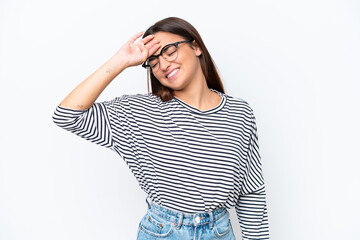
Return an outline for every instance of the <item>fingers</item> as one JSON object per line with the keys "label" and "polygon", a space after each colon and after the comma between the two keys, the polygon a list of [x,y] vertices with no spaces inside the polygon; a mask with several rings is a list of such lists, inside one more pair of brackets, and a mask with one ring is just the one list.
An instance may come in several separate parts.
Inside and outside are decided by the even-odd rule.
{"label": "fingers", "polygon": [[147,51],[147,49],[146,49],[144,44],[143,43],[139,43],[141,44],[138,44],[139,48],[140,48],[141,52]]}
{"label": "fingers", "polygon": [[137,33],[132,37],[131,37],[129,41],[130,43],[134,43],[136,39],[137,39],[142,36],[143,32],[139,32]]}
{"label": "fingers", "polygon": [[160,47],[160,44],[156,43],[150,47],[149,50],[149,56],[153,55]]}
{"label": "fingers", "polygon": [[149,35],[147,36],[140,41],[144,44],[144,45],[151,41],[151,40],[155,40],[154,37],[154,35]]}
{"label": "fingers", "polygon": [[140,40],[135,43],[136,40],[143,35],[143,32],[139,32],[129,39],[128,44],[134,47],[137,46],[141,53],[147,55],[146,57],[153,55],[160,47],[159,40],[154,37],[156,36],[152,35],[149,35]]}
{"label": "fingers", "polygon": [[140,41],[138,42],[140,43],[139,46],[141,45],[141,49],[144,50],[146,49],[148,52],[148,56],[150,56],[154,54],[160,47],[159,43],[160,41],[153,36],[155,35],[150,35],[144,38]]}
{"label": "fingers", "polygon": [[149,49],[150,49],[155,45],[159,43],[159,40],[158,40],[154,38],[150,39],[152,40],[146,42],[145,45],[146,48]]}
{"label": "fingers", "polygon": [[153,41],[150,42],[152,42],[151,46],[148,45],[151,43],[149,43],[146,45],[140,44],[138,45],[142,53],[144,53],[146,58],[147,58],[155,53],[160,47],[161,46],[157,43]]}
{"label": "fingers", "polygon": [[[137,33],[132,37],[129,39],[129,43],[134,43],[137,39],[143,35],[143,32],[139,32]],[[141,39],[141,41],[144,45],[148,42],[152,40],[154,37],[154,35],[149,35],[145,37],[146,38]]]}

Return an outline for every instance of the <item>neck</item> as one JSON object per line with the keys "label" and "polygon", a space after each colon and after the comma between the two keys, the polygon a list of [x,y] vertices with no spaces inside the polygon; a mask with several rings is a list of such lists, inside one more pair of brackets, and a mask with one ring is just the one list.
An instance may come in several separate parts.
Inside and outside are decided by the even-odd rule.
{"label": "neck", "polygon": [[174,91],[175,96],[190,105],[200,110],[207,110],[217,106],[221,99],[221,97],[216,93],[210,90],[207,85],[206,80],[203,74],[201,74],[202,76],[193,80],[189,86],[188,85],[185,89],[178,91]]}

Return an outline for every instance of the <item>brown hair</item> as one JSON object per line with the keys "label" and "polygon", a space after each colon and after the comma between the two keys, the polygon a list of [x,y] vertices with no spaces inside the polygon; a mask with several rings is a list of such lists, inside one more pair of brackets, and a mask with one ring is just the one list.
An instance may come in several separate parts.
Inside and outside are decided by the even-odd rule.
{"label": "brown hair", "polygon": [[[162,31],[172,33],[183,37],[187,40],[195,41],[198,45],[202,52],[203,53],[199,56],[201,67],[207,83],[207,86],[220,92],[225,93],[222,82],[219,75],[213,60],[204,43],[200,35],[196,29],[188,22],[180,18],[174,17],[169,17],[155,23],[146,30],[143,36],[143,38],[151,34]],[[166,101],[170,100],[174,98],[174,91],[170,88],[163,86],[153,74],[151,69],[148,69],[148,77],[150,74],[152,93],[161,98],[162,101]]]}

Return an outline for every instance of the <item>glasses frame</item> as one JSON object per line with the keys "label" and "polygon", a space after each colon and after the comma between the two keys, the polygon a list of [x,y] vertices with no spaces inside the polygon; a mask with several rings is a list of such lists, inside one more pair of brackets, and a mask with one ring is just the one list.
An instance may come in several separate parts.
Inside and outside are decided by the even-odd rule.
{"label": "glasses frame", "polygon": [[[192,42],[194,40],[183,40],[185,41],[181,41],[173,43],[168,44],[163,47],[158,55],[153,55],[149,57],[142,65],[142,67],[147,68],[148,68],[152,69],[150,65],[145,63],[149,60],[150,57],[153,58],[153,57],[158,58],[163,55],[163,50],[167,48],[169,46],[175,46],[177,50],[178,49],[178,45],[182,43]],[[174,61],[176,59],[175,57]]]}

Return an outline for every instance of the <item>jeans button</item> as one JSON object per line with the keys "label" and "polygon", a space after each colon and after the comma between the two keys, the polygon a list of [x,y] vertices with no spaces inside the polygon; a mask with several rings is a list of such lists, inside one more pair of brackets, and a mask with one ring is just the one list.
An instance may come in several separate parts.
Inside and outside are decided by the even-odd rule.
{"label": "jeans button", "polygon": [[200,223],[200,217],[198,216],[196,216],[194,220],[195,220],[195,223]]}

